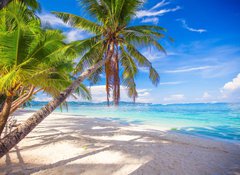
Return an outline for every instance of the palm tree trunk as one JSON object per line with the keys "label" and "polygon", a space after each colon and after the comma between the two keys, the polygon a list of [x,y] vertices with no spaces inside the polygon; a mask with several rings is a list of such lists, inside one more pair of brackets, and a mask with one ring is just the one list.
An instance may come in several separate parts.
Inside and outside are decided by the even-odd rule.
{"label": "palm tree trunk", "polygon": [[0,10],[5,7],[8,3],[12,1],[13,0],[0,0]]}
{"label": "palm tree trunk", "polygon": [[118,56],[118,52],[117,52],[114,58],[114,65],[113,63],[114,69],[113,67],[114,71],[114,87],[113,91],[115,92],[113,92],[114,96],[113,94],[114,100],[114,105],[117,106],[119,105],[120,95],[120,85],[119,70],[119,63]]}
{"label": "palm tree trunk", "polygon": [[110,106],[110,100],[109,102],[110,96],[110,78],[111,74],[110,76],[111,72],[110,73],[111,69],[110,71],[111,67],[111,63],[110,60],[106,62],[105,65],[106,80],[106,87],[107,101],[107,105]]}
{"label": "palm tree trunk", "polygon": [[4,103],[6,99],[6,96],[4,95],[0,95],[0,116],[1,114],[2,109],[3,110]]}
{"label": "palm tree trunk", "polygon": [[5,126],[10,113],[11,106],[12,102],[12,96],[7,96],[7,97],[4,104],[3,110],[1,111],[0,120],[0,137]]}
{"label": "palm tree trunk", "polygon": [[22,105],[27,101],[31,98],[30,97],[34,94],[34,90],[35,88],[36,87],[32,86],[26,96],[26,94],[25,94],[21,97],[13,102],[12,106],[10,110],[10,114],[12,114],[14,112]]}
{"label": "palm tree trunk", "polygon": [[51,101],[45,106],[43,107],[34,114],[23,123],[17,127],[17,128],[0,140],[0,158],[3,156],[12,148],[17,144],[27,135],[41,122],[51,113],[63,102],[64,102],[71,93],[79,86],[82,81],[88,77],[99,68],[103,66],[107,60],[108,60],[112,57],[114,50],[114,46],[111,42],[108,54],[106,59],[102,60],[95,65],[94,65],[80,75],[65,91],[61,92],[59,96],[55,98]]}

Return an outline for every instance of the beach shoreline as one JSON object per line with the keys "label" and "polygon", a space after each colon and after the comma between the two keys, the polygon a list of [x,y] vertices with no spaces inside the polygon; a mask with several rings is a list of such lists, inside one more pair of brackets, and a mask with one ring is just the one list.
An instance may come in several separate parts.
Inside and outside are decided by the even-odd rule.
{"label": "beach shoreline", "polygon": [[[167,130],[169,128],[155,128],[148,125],[125,123],[124,124],[116,120],[98,118],[94,118],[86,116],[60,113],[54,113],[48,117],[38,126],[24,139],[4,157],[0,159],[0,174],[93,174],[113,174],[117,175],[124,174],[129,174],[133,175],[140,174],[200,174],[236,174],[240,173],[240,146],[239,142],[233,142],[189,135]],[[23,121],[31,115],[34,111],[19,110],[15,115],[19,122]]]}

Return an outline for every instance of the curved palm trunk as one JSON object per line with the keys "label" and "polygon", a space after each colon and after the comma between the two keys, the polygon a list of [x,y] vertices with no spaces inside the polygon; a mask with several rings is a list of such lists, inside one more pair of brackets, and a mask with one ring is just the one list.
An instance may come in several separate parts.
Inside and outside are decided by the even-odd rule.
{"label": "curved palm trunk", "polygon": [[10,114],[10,112],[12,101],[12,96],[7,96],[7,97],[4,104],[3,109],[0,116],[0,137],[1,135],[3,130],[5,126],[7,121]]}
{"label": "curved palm trunk", "polygon": [[23,97],[21,97],[13,102],[12,106],[10,110],[10,114],[11,114],[16,111],[19,107],[29,100],[34,93],[34,91],[35,87],[33,86],[32,86],[26,96],[25,94]]}
{"label": "curved palm trunk", "polygon": [[51,101],[45,106],[39,110],[29,118],[23,123],[17,127],[17,128],[7,135],[1,140],[0,141],[0,157],[4,156],[6,153],[18,143],[27,135],[41,122],[51,113],[63,102],[64,102],[69,95],[79,86],[82,81],[88,77],[99,68],[105,64],[105,62],[111,58],[113,54],[114,49],[113,44],[111,44],[107,56],[107,58],[99,62],[95,65],[94,65],[80,75],[65,91],[61,92],[59,96],[55,98]]}
{"label": "curved palm trunk", "polygon": [[[6,98],[6,100],[4,104],[3,103],[3,108],[0,113],[0,137],[1,135],[3,130],[10,115],[14,112],[30,98],[34,93],[35,86],[34,88],[33,85],[30,89],[28,94],[26,95],[25,93],[21,98],[20,96],[17,100],[13,101],[12,100],[14,98],[10,97]],[[9,98],[11,98],[11,101],[10,100]]]}

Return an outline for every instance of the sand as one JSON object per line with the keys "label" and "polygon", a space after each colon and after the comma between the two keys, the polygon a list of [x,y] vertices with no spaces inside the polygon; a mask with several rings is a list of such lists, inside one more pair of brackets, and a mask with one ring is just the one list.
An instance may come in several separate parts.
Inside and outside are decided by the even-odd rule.
{"label": "sand", "polygon": [[[227,174],[240,175],[240,142],[229,142],[181,134],[174,131],[169,131],[165,129],[160,129],[153,128],[139,124],[124,123],[114,120],[108,119],[90,118],[86,116],[80,116],[55,113],[47,118],[24,139],[4,157],[0,159],[0,174],[10,174],[63,175],[128,175],[208,175],[218,175]],[[19,124],[32,114],[33,112],[21,111],[15,114]]]}

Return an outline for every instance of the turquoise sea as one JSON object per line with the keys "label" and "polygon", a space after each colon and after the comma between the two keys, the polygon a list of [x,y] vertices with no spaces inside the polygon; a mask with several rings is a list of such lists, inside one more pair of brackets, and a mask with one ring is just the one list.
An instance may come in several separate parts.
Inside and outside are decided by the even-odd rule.
{"label": "turquoise sea", "polygon": [[[229,104],[225,103],[207,104],[172,104],[168,105],[152,104],[128,103],[122,102],[118,108],[114,107],[107,107],[105,103],[95,103],[73,102],[68,103],[68,112],[65,108],[62,111],[64,113],[76,114],[86,116],[101,118],[113,120],[116,120],[122,123],[144,124],[157,126],[162,127],[168,127],[177,132],[180,132],[188,134],[205,136],[215,138],[226,139],[234,141],[240,141],[240,104]],[[47,103],[45,102],[32,102],[32,107],[27,109],[32,109],[36,110],[39,109]],[[60,109],[55,110],[60,112]]]}

